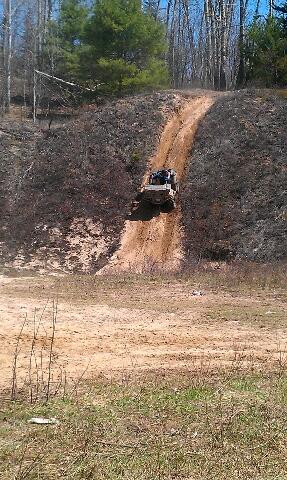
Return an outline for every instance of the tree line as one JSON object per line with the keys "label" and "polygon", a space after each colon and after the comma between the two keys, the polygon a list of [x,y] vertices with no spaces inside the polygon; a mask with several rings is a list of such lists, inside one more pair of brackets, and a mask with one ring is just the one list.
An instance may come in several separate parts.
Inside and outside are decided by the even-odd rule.
{"label": "tree line", "polygon": [[2,0],[1,44],[1,96],[2,112],[9,111],[11,97],[18,97],[25,104],[34,103],[34,110],[42,97],[58,96],[77,99],[87,95],[92,97],[102,94],[115,94],[161,88],[188,88],[197,87],[224,90],[244,87],[248,84],[268,86],[287,84],[287,3],[276,4],[271,0],[266,4],[259,0],[254,3],[247,0],[148,0],[46,0]]}

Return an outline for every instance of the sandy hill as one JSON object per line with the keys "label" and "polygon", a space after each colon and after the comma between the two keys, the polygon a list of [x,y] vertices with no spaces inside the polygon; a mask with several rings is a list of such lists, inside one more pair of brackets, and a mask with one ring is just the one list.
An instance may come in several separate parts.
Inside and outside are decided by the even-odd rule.
{"label": "sandy hill", "polygon": [[[44,132],[31,125],[4,121],[0,123],[1,172],[0,193],[1,223],[0,238],[2,265],[37,269],[43,271],[96,272],[111,261],[114,265],[119,259],[128,258],[123,268],[140,271],[156,266],[173,265],[171,258],[187,264],[201,258],[224,260],[238,257],[251,260],[268,261],[283,259],[287,253],[286,237],[286,159],[287,155],[286,100],[245,93],[237,93],[216,97],[208,93],[188,94],[168,92],[125,98],[88,111],[59,128]],[[173,214],[156,212],[147,217],[129,217],[133,201],[147,171],[160,163],[180,169],[182,188],[179,205]]]}
{"label": "sandy hill", "polygon": [[110,103],[99,108],[93,107],[74,121],[52,131],[41,132],[32,126],[3,122],[0,128],[2,182],[1,187],[1,214],[2,220],[0,236],[2,262],[9,266],[36,268],[41,270],[94,271],[105,264],[118,245],[125,220],[144,174],[149,157],[154,153],[162,130],[169,116],[185,102],[182,95],[161,93],[152,95],[139,95]]}

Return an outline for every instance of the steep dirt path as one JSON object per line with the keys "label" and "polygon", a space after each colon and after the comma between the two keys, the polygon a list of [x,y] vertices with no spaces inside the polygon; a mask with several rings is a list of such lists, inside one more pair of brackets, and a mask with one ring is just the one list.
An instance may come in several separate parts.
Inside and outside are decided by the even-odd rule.
{"label": "steep dirt path", "polygon": [[[178,267],[182,257],[181,240],[182,236],[181,217],[181,210],[179,205],[175,210],[169,213],[164,213],[157,210],[150,212],[140,212],[136,215],[132,214],[126,222],[120,248],[115,254],[108,265],[102,269],[99,273],[116,273],[122,271],[131,271],[140,273],[154,269],[170,270]],[[207,96],[192,98],[181,111],[169,120],[162,134],[156,155],[152,157],[147,171],[143,181],[143,185],[147,180],[150,171],[163,167],[176,169],[179,181],[183,178],[188,156],[199,122],[214,102],[214,98]]]}

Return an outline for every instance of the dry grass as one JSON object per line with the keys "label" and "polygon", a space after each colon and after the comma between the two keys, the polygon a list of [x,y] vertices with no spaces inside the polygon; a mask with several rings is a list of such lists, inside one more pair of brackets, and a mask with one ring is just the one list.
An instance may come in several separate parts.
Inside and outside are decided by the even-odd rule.
{"label": "dry grass", "polygon": [[272,95],[272,91],[239,92],[220,98],[210,110],[199,126],[191,154],[190,162],[187,170],[186,181],[181,190],[181,199],[185,232],[185,247],[191,258],[205,258],[213,260],[223,260],[237,258],[263,262],[269,262],[286,258],[286,212],[287,202],[285,189],[286,181],[286,118],[287,104],[285,99]]}
{"label": "dry grass", "polygon": [[35,296],[41,294],[46,297],[48,287],[51,294],[55,293],[64,294],[66,298],[79,296],[79,300],[106,295],[126,288],[128,289],[134,286],[159,286],[177,283],[198,288],[207,288],[213,292],[226,291],[275,294],[284,297],[286,296],[287,262],[282,262],[261,264],[253,262],[235,261],[229,263],[223,262],[211,262],[200,260],[196,262],[184,262],[181,272],[172,274],[171,272],[165,273],[161,269],[157,270],[151,266],[150,271],[143,274],[135,274],[132,270],[123,274],[98,276],[90,275],[84,275],[44,276],[35,274],[35,271],[27,270],[20,270],[0,267],[0,275],[21,280],[26,277],[35,279],[35,288],[29,287],[29,294]]}
{"label": "dry grass", "polygon": [[229,263],[221,262],[207,262],[201,261],[198,263],[185,263],[181,277],[186,281],[193,282],[198,284],[205,285],[216,291],[220,290],[224,290],[240,292],[271,292],[276,290],[278,294],[286,294],[286,262],[269,263],[263,264],[253,262],[235,261]]}
{"label": "dry grass", "polygon": [[[158,287],[166,287],[177,284],[188,289],[207,290],[214,293],[227,292],[234,294],[253,294],[265,297],[275,296],[279,299],[286,300],[287,295],[286,290],[286,263],[264,264],[257,264],[253,262],[210,263],[202,261],[198,263],[184,264],[180,273],[166,273],[152,269],[150,273],[142,274],[126,273],[122,275],[92,276],[88,275],[76,275],[62,277],[58,280],[51,277],[51,293],[58,291],[60,296],[81,301],[104,301],[109,303],[120,302],[121,294],[138,289],[142,292],[143,298]],[[43,290],[41,279],[35,292],[36,296]],[[168,309],[177,298],[173,298],[171,305],[167,304]],[[161,305],[161,298],[157,300]],[[47,293],[43,291],[43,296]],[[128,301],[125,297],[124,302]]]}
{"label": "dry grass", "polygon": [[[89,480],[238,480],[243,478],[255,480],[287,480],[287,431],[286,427],[287,409],[287,386],[286,353],[282,351],[270,369],[263,363],[255,367],[252,356],[248,358],[239,352],[234,352],[234,360],[219,370],[211,366],[211,357],[205,357],[191,369],[173,371],[163,370],[143,374],[136,371],[124,371],[117,378],[109,380],[104,376],[89,381],[67,380],[64,388],[52,388],[47,399],[47,384],[41,391],[30,381],[38,377],[27,373],[28,382],[26,388],[17,390],[16,400],[11,401],[8,395],[2,394],[0,414],[0,480],[34,480],[38,479]],[[230,305],[207,306],[206,315],[244,322],[260,327],[263,321],[271,329],[284,324],[284,312],[280,310],[286,295],[283,266],[272,267],[248,265],[219,265],[220,269],[203,264],[179,277],[169,277],[160,275],[109,277],[68,277],[49,280],[50,298],[57,294],[60,305],[63,298],[72,302],[108,303],[127,306],[127,293],[143,291],[142,296],[150,298],[150,291],[161,291],[175,284],[187,289],[197,288],[217,292],[223,290],[229,294]],[[232,298],[242,292],[260,300],[271,298],[277,303],[276,314],[267,315],[262,303],[255,309],[251,306],[246,310],[232,305]],[[38,278],[33,287],[28,286],[30,296],[44,299],[47,294],[43,279]],[[32,425],[27,421],[34,416],[57,417],[59,425]],[[167,301],[166,297],[159,300],[159,310]],[[146,303],[143,307],[137,295],[137,308],[147,308]],[[54,362],[52,368],[55,373],[58,365]],[[13,295],[18,294],[16,281]],[[45,378],[49,379],[49,372],[45,371]]]}
{"label": "dry grass", "polygon": [[[15,121],[9,127],[10,136],[4,136],[4,150],[0,160],[0,196],[0,208],[3,219],[0,234],[2,261],[18,263],[39,269],[81,272],[93,272],[102,267],[117,248],[124,223],[142,180],[148,160],[154,152],[167,117],[185,100],[183,96],[169,93],[157,93],[150,95],[141,95],[107,103],[101,107],[94,106],[74,120],[58,128],[42,132],[35,127]],[[87,252],[91,259],[89,268],[83,265],[81,245],[88,237],[91,241]],[[1,121],[0,130],[9,128]],[[77,234],[80,241],[70,240]],[[16,133],[20,140],[14,146]],[[15,147],[19,158],[15,162]]]}
{"label": "dry grass", "polygon": [[[2,404],[0,418],[1,466],[1,480],[20,479],[110,479],[231,479],[287,479],[286,447],[287,381],[286,372],[281,369],[268,375],[236,374],[236,368],[220,376],[213,376],[203,370],[177,378],[156,376],[133,381],[127,377],[116,383],[98,382],[82,385],[81,394],[54,399],[44,404],[30,405],[24,401]],[[37,426],[27,423],[28,419],[35,416],[56,417],[61,423],[57,426]]]}

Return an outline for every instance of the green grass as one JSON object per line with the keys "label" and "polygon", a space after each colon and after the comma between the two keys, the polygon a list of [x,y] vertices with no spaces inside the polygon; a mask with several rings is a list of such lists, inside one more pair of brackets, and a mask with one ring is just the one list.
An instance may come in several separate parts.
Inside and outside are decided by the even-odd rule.
{"label": "green grass", "polygon": [[286,309],[278,306],[264,306],[260,305],[256,306],[252,305],[234,305],[232,304],[228,305],[220,304],[208,308],[206,315],[207,318],[211,320],[237,321],[241,323],[247,323],[255,327],[266,328],[273,328],[286,327],[287,316],[286,315]]}
{"label": "green grass", "polygon": [[[0,480],[56,480],[218,480],[287,480],[287,374],[283,360],[275,372],[259,373],[267,367],[263,364],[252,374],[252,366],[244,373],[239,361],[238,367],[229,372],[222,367],[219,374],[207,366],[206,372],[200,368],[189,374],[164,372],[144,379],[138,372],[136,378],[130,379],[128,371],[121,381],[89,381],[71,394],[30,405],[24,395],[16,401],[3,400],[0,404]],[[286,280],[285,267],[238,267],[234,265],[218,271],[199,269],[194,273],[173,277],[155,276],[142,277],[130,276],[115,278],[74,277],[57,280],[52,279],[47,287],[41,278],[37,277],[28,293],[46,299],[48,293],[58,292],[60,299],[79,300],[127,307],[128,303],[139,308],[162,309],[162,305],[169,311],[201,305],[192,295],[193,288],[206,290],[208,300],[202,307],[201,321],[217,320],[247,322],[257,327],[276,328],[286,324],[284,301],[286,297]],[[27,421],[33,416],[56,417],[61,423],[57,426],[32,425]],[[15,289],[22,293],[22,284],[4,287],[11,296],[15,296]],[[222,299],[207,294],[223,291],[229,294]],[[154,286],[163,288],[154,296]],[[250,292],[256,299],[249,304]],[[244,295],[239,302],[232,297],[240,297],[243,291]]]}
{"label": "green grass", "polygon": [[[130,479],[152,480],[159,479],[253,479],[264,480],[287,479],[287,377],[275,372],[265,376],[261,374],[204,378],[184,376],[172,379],[156,377],[149,380],[126,383],[90,383],[81,387],[81,392],[70,397],[54,399],[45,404],[31,405],[24,400],[2,403],[0,415],[0,480],[21,479],[62,479],[66,480],[107,479],[113,480]],[[33,416],[51,416],[60,419],[60,426],[30,425],[27,420]]]}

